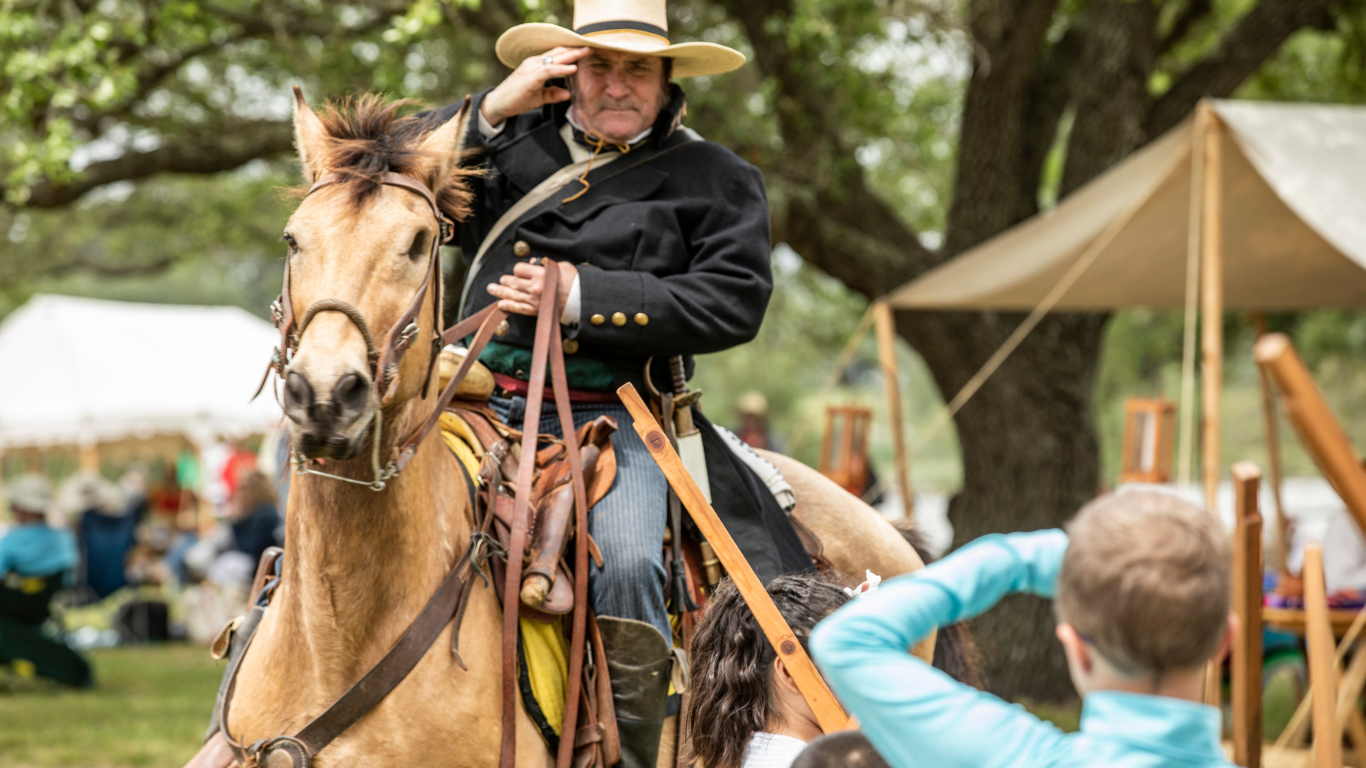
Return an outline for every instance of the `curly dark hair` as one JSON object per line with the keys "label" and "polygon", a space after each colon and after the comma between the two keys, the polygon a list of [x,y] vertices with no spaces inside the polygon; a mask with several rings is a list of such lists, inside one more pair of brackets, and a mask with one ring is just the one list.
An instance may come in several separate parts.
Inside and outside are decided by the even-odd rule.
{"label": "curly dark hair", "polygon": [[[727,579],[718,585],[696,630],[691,647],[691,684],[685,720],[694,725],[689,732],[693,754],[708,768],[740,768],[751,735],[766,728],[773,705],[770,686],[776,655],[754,616],[731,581]],[[789,575],[776,578],[767,585],[768,593],[802,645],[818,622],[850,600],[842,588],[815,575]]]}

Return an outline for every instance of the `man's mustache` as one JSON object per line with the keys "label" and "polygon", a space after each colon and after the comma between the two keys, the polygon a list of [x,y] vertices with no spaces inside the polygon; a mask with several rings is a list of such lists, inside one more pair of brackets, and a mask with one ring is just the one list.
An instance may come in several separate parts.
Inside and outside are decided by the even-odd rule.
{"label": "man's mustache", "polygon": [[598,105],[599,111],[608,109],[615,110],[626,110],[641,111],[640,103],[631,100],[618,102],[603,100],[599,100]]}

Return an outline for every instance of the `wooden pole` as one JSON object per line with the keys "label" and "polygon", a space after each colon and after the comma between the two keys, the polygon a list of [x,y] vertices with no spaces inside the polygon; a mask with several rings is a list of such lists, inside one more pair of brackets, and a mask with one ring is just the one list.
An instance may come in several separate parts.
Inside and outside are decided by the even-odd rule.
{"label": "wooden pole", "polygon": [[698,488],[652,414],[633,386],[628,383],[616,391],[633,418],[633,425],[700,530],[710,544],[750,609],[825,733],[833,733],[848,728],[849,718],[839,704],[725,527]]}
{"label": "wooden pole", "polygon": [[1195,347],[1199,305],[1201,216],[1203,197],[1203,167],[1205,126],[1209,115],[1208,107],[1202,103],[1197,109],[1191,138],[1186,273],[1180,406],[1180,417],[1177,470],[1178,484],[1184,486],[1192,482],[1192,464],[1193,422],[1195,410]]}
{"label": "wooden pole", "polygon": [[[1206,503],[1210,514],[1217,515],[1217,494],[1220,477],[1220,422],[1223,344],[1222,323],[1223,307],[1222,284],[1222,186],[1221,125],[1209,104],[1201,102],[1204,118],[1201,199],[1201,288],[1202,406],[1202,436],[1201,440],[1202,474]],[[1211,662],[1207,670],[1206,703],[1217,706],[1219,702],[1219,666]]]}
{"label": "wooden pole", "polygon": [[1303,572],[1305,590],[1307,642],[1314,732],[1313,747],[1315,768],[1341,768],[1343,764],[1341,749],[1341,730],[1338,726],[1334,661],[1333,634],[1328,612],[1321,549],[1317,542],[1306,545]]}
{"label": "wooden pole", "polygon": [[1366,533],[1366,475],[1346,434],[1287,337],[1281,334],[1267,334],[1254,345],[1254,358],[1275,384],[1281,395],[1282,407],[1310,455],[1342,499],[1360,530]]}
{"label": "wooden pole", "polygon": [[888,403],[888,420],[891,426],[896,476],[902,500],[905,519],[913,520],[914,496],[910,478],[909,465],[906,449],[898,373],[895,352],[895,336],[894,319],[891,307],[886,299],[875,301],[876,315],[876,329],[879,359],[882,370]]}
{"label": "wooden pole", "polygon": [[1260,768],[1263,730],[1262,715],[1262,519],[1258,509],[1258,491],[1261,474],[1255,463],[1245,461],[1232,465],[1236,502],[1233,565],[1233,603],[1239,624],[1232,651],[1231,666],[1234,763],[1249,768]]}
{"label": "wooden pole", "polygon": [[[1270,484],[1276,516],[1276,547],[1274,553],[1274,565],[1279,573],[1287,573],[1289,548],[1288,521],[1283,504],[1282,491],[1282,471],[1278,424],[1275,408],[1275,400],[1271,381],[1266,371],[1258,366]],[[1264,313],[1256,311],[1253,315],[1256,338],[1260,339],[1268,333]]]}
{"label": "wooden pole", "polygon": [[833,470],[833,458],[832,454],[834,442],[835,408],[827,405],[824,423],[818,466],[821,472],[827,473]]}
{"label": "wooden pole", "polygon": [[1203,153],[1201,217],[1201,316],[1204,322],[1201,328],[1202,364],[1202,473],[1207,507],[1212,514],[1216,513],[1217,492],[1220,478],[1220,420],[1223,346],[1222,159],[1222,125],[1208,104],[1201,103],[1206,115]]}

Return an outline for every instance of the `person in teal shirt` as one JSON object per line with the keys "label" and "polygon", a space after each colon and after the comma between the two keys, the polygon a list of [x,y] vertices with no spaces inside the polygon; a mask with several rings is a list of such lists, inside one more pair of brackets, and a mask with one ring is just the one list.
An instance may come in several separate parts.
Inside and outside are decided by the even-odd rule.
{"label": "person in teal shirt", "polygon": [[52,503],[51,486],[43,476],[25,474],[3,488],[9,503],[14,525],[0,540],[0,666],[8,666],[21,677],[37,675],[77,687],[93,686],[93,676],[88,662],[68,646],[47,634],[42,626],[50,616],[50,603],[54,593],[64,585],[70,585],[78,557],[74,536],[68,531],[47,526],[46,515]]}
{"label": "person in teal shirt", "polygon": [[74,570],[78,563],[78,553],[74,537],[69,530],[51,528],[46,521],[46,514],[51,504],[51,490],[45,478],[37,475],[25,475],[16,479],[6,493],[9,498],[14,525],[0,539],[0,579],[12,575],[22,577],[48,577],[60,575],[65,584],[70,585]]}
{"label": "person in teal shirt", "polygon": [[[853,601],[817,626],[809,640],[814,659],[836,694],[892,768],[971,766],[977,768],[1040,766],[1107,766],[1113,768],[1231,765],[1222,752],[1220,711],[1202,703],[1205,662],[1227,651],[1235,625],[1229,611],[1231,575],[1228,537],[1213,516],[1169,493],[1136,489],[1099,499],[1080,511],[1066,532],[1055,530],[982,537],[924,570],[891,580]],[[1084,698],[1080,732],[1068,734],[1017,706],[955,681],[906,651],[933,629],[980,615],[1007,595],[1020,593],[1057,599],[1058,629],[1074,684]]]}

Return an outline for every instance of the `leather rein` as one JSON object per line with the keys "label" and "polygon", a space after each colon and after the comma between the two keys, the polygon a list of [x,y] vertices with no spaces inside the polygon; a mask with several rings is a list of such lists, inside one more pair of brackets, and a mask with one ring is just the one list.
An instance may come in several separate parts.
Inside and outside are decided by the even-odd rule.
{"label": "leather rein", "polygon": [[[475,574],[488,580],[485,569],[489,555],[506,557],[502,628],[502,768],[515,766],[516,659],[520,582],[529,529],[529,511],[544,387],[532,387],[528,393],[513,519],[508,550],[502,551],[490,532],[495,513],[489,508],[480,515],[478,498],[472,499],[477,527],[466,550],[401,638],[369,672],[295,735],[283,735],[244,744],[233,738],[227,726],[230,703],[251,639],[234,661],[220,712],[219,728],[237,762],[245,768],[308,768],[316,754],[367,713],[401,683],[452,619],[452,651],[459,666],[467,669],[458,652],[459,630]],[[494,303],[434,337],[423,393],[425,397],[441,347],[474,334],[469,350],[426,419],[394,449],[383,467],[380,462],[381,413],[397,391],[399,363],[419,333],[417,320],[429,290],[435,290],[433,327],[440,327],[441,297],[440,246],[454,236],[454,224],[442,214],[430,189],[411,178],[387,171],[380,182],[415,192],[428,202],[441,230],[433,242],[428,273],[407,310],[387,332],[379,349],[363,316],[354,306],[340,299],[319,299],[296,321],[290,297],[290,265],[287,257],[282,294],[271,307],[282,338],[260,387],[273,371],[283,379],[303,331],[317,314],[330,310],[344,315],[362,332],[374,377],[375,423],[372,450],[373,481],[368,482],[317,471],[296,455],[295,471],[365,485],[378,492],[405,468],[435,425],[493,334],[506,332],[506,314]],[[533,348],[531,381],[545,381],[548,368],[571,473],[575,500],[574,596],[564,728],[556,761],[558,768],[569,768],[573,755],[582,681],[587,623],[588,551],[587,494],[569,398],[558,315],[558,267],[548,259]],[[498,458],[488,453],[479,481],[486,486],[495,480]],[[307,194],[347,179],[338,173],[318,179]]]}

